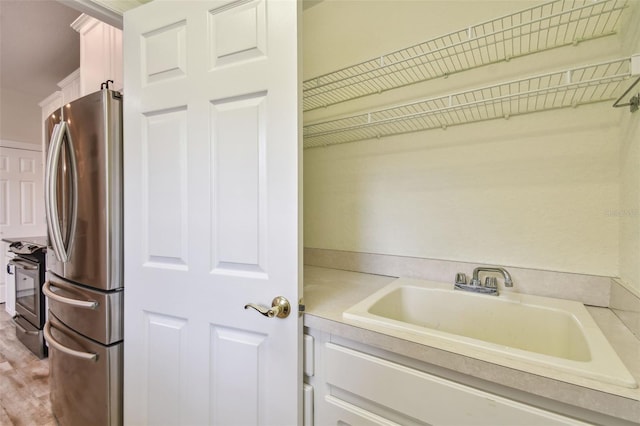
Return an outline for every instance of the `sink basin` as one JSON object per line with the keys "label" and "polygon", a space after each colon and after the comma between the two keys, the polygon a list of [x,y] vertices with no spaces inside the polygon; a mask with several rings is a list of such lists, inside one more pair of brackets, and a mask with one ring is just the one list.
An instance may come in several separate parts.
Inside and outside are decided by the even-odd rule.
{"label": "sink basin", "polygon": [[384,332],[390,331],[400,337],[487,360],[517,368],[540,369],[543,375],[547,369],[635,389],[637,384],[582,304],[572,301],[513,293],[503,293],[499,297],[454,290],[453,285],[429,281],[400,278],[344,312],[343,317],[348,321],[369,326]]}

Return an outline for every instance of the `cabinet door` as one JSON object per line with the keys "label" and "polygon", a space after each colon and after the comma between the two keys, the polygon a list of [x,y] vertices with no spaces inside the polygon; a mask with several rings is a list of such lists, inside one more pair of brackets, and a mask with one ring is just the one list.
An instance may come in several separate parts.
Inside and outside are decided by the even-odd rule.
{"label": "cabinet door", "polygon": [[326,381],[333,394],[325,397],[328,411],[336,417],[329,421],[333,424],[367,424],[374,425],[393,424],[385,417],[400,413],[404,416],[398,423],[410,424],[465,425],[493,426],[500,425],[586,425],[581,422],[461,384],[335,344],[327,343],[325,347]]}
{"label": "cabinet door", "polygon": [[108,80],[114,81],[109,87],[115,90],[122,90],[123,86],[122,36],[122,31],[87,15],[82,15],[71,25],[80,35],[80,67],[82,71],[80,75],[80,95],[83,96],[99,90],[102,83]]}
{"label": "cabinet door", "polygon": [[81,97],[80,84],[80,80],[81,76],[80,69],[77,70],[68,75],[67,77],[58,83],[62,93],[62,104],[66,104],[71,102]]}

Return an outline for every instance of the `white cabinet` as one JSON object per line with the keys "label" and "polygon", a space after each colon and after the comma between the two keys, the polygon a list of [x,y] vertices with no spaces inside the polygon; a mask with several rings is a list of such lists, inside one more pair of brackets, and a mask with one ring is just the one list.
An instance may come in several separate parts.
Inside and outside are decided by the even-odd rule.
{"label": "white cabinet", "polygon": [[305,359],[314,362],[314,366],[305,366],[305,383],[313,389],[313,406],[305,405],[305,412],[313,413],[313,425],[421,425],[425,424],[454,425],[586,425],[581,421],[536,407],[525,401],[517,401],[504,396],[508,391],[498,395],[486,389],[479,388],[430,373],[427,364],[423,370],[421,363],[405,363],[399,358],[381,356],[372,348],[315,330],[306,330],[314,339],[305,339],[305,351],[312,351],[313,355],[305,354]]}
{"label": "white cabinet", "polygon": [[43,154],[42,163],[45,164],[46,146],[46,139],[44,123],[47,117],[60,109],[64,105],[80,97],[81,96],[80,87],[80,68],[71,73],[57,84],[60,89],[49,96],[39,103],[42,113],[41,117],[42,129],[42,152]]}
{"label": "white cabinet", "polygon": [[108,80],[114,81],[109,87],[115,90],[122,90],[123,84],[122,39],[122,31],[87,15],[83,14],[71,25],[80,35],[80,91],[81,97],[99,90],[102,83]]}
{"label": "white cabinet", "polygon": [[62,91],[56,91],[39,103],[42,111],[42,124],[47,116],[51,114],[55,111],[59,109],[63,104],[62,97]]}
{"label": "white cabinet", "polygon": [[[0,259],[3,261],[2,265],[3,271],[0,275],[0,303],[5,303],[7,300],[7,288],[8,276],[10,272],[10,269],[8,265],[9,258],[4,254]],[[5,252],[6,246],[4,243],[0,243],[0,251]]]}
{"label": "white cabinet", "polygon": [[72,23],[72,27],[80,33],[80,67],[58,83],[60,90],[53,93],[38,104],[42,110],[42,120],[59,108],[68,103],[83,96],[100,90],[101,84],[108,80],[114,81],[109,87],[115,90],[122,90],[122,31],[93,18],[83,14]]}
{"label": "white cabinet", "polygon": [[9,261],[14,257],[14,254],[7,251],[6,246],[2,244],[4,254],[3,258],[4,280],[3,286],[0,286],[1,296],[4,299],[6,312],[11,316],[15,316],[15,268],[9,265]]}
{"label": "white cabinet", "polygon": [[80,87],[80,68],[71,73],[57,84],[60,90],[56,91],[39,103],[42,111],[42,122],[51,114],[65,104],[70,102],[80,97],[81,96]]}
{"label": "white cabinet", "polygon": [[80,67],[57,84],[60,89],[61,95],[61,104],[63,105],[72,101],[80,97],[81,96],[80,83]]}
{"label": "white cabinet", "polygon": [[[83,14],[70,25],[80,34],[80,67],[58,83],[60,90],[55,92],[39,103],[42,110],[42,123],[51,114],[67,103],[86,95],[100,90],[102,84],[108,80],[113,80],[109,88],[116,90],[122,90],[123,74],[122,49],[122,31],[87,15]],[[45,134],[43,126],[43,152],[46,152]]]}

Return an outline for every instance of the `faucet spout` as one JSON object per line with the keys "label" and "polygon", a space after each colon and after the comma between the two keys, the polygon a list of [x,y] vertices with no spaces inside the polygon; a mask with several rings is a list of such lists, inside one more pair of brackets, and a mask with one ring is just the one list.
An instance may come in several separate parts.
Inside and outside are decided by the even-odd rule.
{"label": "faucet spout", "polygon": [[480,272],[493,272],[502,274],[504,279],[504,283],[505,287],[513,287],[513,282],[511,277],[509,273],[504,268],[498,267],[476,267],[473,272],[472,285],[476,285],[480,284],[479,275]]}

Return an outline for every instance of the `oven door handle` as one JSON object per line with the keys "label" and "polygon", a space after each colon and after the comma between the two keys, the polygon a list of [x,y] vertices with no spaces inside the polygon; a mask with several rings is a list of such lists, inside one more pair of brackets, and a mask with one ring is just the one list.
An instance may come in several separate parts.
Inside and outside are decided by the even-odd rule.
{"label": "oven door handle", "polygon": [[98,302],[94,301],[85,301],[61,296],[55,293],[51,289],[51,283],[48,281],[44,283],[42,288],[43,292],[48,298],[58,302],[62,303],[76,307],[88,309],[96,309],[98,306]]}
{"label": "oven door handle", "polygon": [[63,345],[54,339],[51,333],[51,324],[47,321],[45,325],[43,330],[45,339],[49,345],[58,350],[66,354],[74,357],[83,359],[93,361],[97,360],[97,353],[84,352],[75,350],[67,347]]}
{"label": "oven door handle", "polygon": [[19,267],[25,270],[38,270],[40,266],[35,266],[25,261],[17,259],[13,259],[8,262],[9,265],[13,265],[14,266]]}

